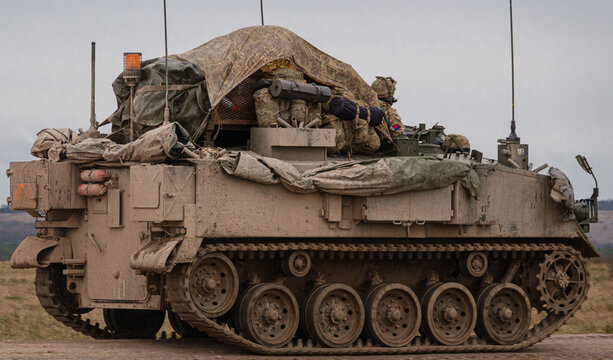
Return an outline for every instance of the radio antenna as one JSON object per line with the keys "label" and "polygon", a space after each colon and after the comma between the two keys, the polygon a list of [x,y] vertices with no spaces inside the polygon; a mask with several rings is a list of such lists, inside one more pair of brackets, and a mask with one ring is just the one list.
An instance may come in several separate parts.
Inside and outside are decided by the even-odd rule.
{"label": "radio antenna", "polygon": [[511,65],[512,95],[512,109],[511,132],[507,139],[507,140],[519,143],[520,139],[515,132],[516,128],[514,107],[515,103],[514,88],[514,56],[513,33],[513,28],[512,5],[512,0],[509,0],[510,10],[510,27],[511,49]]}
{"label": "radio antenna", "polygon": [[91,106],[90,113],[90,131],[93,131],[97,129],[96,117],[95,112],[95,49],[96,43],[91,41],[91,89],[90,108]]}
{"label": "radio antenna", "polygon": [[264,21],[263,4],[263,0],[260,0],[261,17],[261,25],[264,26]]}
{"label": "radio antenna", "polygon": [[170,112],[168,104],[168,94],[169,90],[168,77],[168,62],[167,31],[167,27],[166,4],[166,0],[163,0],[164,12],[164,27],[165,49],[165,99],[164,120],[164,124],[168,124],[170,119]]}

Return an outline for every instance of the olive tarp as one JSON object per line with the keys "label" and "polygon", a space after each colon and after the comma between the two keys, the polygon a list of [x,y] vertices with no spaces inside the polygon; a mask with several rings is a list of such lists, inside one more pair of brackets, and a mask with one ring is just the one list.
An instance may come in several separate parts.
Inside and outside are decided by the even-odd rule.
{"label": "olive tarp", "polygon": [[[175,59],[169,57],[168,62],[169,84],[169,108],[172,115],[170,121],[177,122],[190,133],[194,132],[203,120],[209,107],[204,84],[204,75],[198,66],[188,62]],[[135,88],[134,105],[135,133],[137,137],[143,133],[162,124],[165,105],[165,71],[164,58],[158,58],[142,62],[141,79]],[[122,143],[129,141],[128,127],[130,118],[129,96],[130,92],[121,74],[114,81],[112,86],[116,97],[118,109],[101,124],[113,123],[113,132],[125,128],[118,134],[113,134],[110,139]]]}
{"label": "olive tarp", "polygon": [[479,198],[480,184],[476,171],[468,163],[431,157],[390,157],[358,161],[349,161],[308,170],[302,173],[290,164],[279,159],[264,157],[248,152],[229,153],[219,159],[222,168],[229,174],[245,179],[264,184],[281,184],[292,192],[307,193],[321,191],[334,194],[358,196],[368,196],[394,194],[403,192],[428,190],[444,187],[459,181],[472,197]]}

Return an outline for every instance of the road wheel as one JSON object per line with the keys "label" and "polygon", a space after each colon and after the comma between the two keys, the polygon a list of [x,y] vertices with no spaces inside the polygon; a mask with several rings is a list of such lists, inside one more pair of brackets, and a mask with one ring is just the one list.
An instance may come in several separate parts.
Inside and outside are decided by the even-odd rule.
{"label": "road wheel", "polygon": [[313,292],[309,299],[305,309],[304,319],[307,321],[306,328],[313,340],[329,347],[347,347],[352,345],[357,339],[362,331],[365,317],[363,304],[357,293],[350,286],[343,284],[336,283],[322,285]]}
{"label": "road wheel", "polygon": [[285,345],[292,339],[298,328],[300,319],[300,313],[298,303],[294,295],[286,286],[272,283],[266,283],[251,287],[245,294],[240,307],[239,314],[241,329],[246,332],[248,336],[260,344],[271,347],[280,347]]}
{"label": "road wheel", "polygon": [[478,322],[479,334],[491,342],[502,345],[508,345],[513,344],[519,341],[524,337],[530,326],[531,318],[531,308],[529,299],[523,290],[515,284],[507,283],[491,284],[482,291],[478,299],[477,305],[478,311]]}
{"label": "road wheel", "polygon": [[449,282],[445,283],[439,283],[431,286],[425,293],[422,300],[422,314],[423,318],[422,323],[423,329],[428,336],[439,343],[446,345],[459,345],[465,342],[470,336],[475,326],[477,319],[476,305],[472,295],[468,289],[461,284],[454,282]]}

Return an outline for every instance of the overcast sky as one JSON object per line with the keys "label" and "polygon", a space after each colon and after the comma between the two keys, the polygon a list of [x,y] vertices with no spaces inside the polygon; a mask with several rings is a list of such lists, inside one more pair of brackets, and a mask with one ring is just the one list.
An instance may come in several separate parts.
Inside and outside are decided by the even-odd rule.
{"label": "overcast sky", "polygon": [[[509,17],[508,0],[320,1],[264,0],[265,23],[286,27],[329,54],[352,65],[369,84],[378,75],[393,76],[397,81],[397,107],[405,124],[444,124],[448,133],[461,133],[468,137],[473,147],[496,158],[496,139],[508,136],[511,116]],[[49,127],[87,128],[89,123],[89,71],[90,41],[97,41],[97,117],[100,122],[116,109],[110,82],[122,71],[122,52],[142,51],[144,59],[163,56],[163,1],[4,1],[0,2],[0,124],[0,166],[7,168],[10,160],[30,160],[29,150],[38,130]],[[613,1],[514,0],[517,134],[530,146],[530,160],[537,166],[546,162],[567,172],[579,198],[591,195],[593,180],[575,163],[574,156],[579,153],[588,157],[600,182],[602,198],[613,198],[613,165],[608,154],[612,152],[613,116]],[[182,53],[217,36],[260,23],[259,1],[190,1],[168,0],[169,53]],[[4,175],[0,177],[0,199],[8,197],[8,180]]]}

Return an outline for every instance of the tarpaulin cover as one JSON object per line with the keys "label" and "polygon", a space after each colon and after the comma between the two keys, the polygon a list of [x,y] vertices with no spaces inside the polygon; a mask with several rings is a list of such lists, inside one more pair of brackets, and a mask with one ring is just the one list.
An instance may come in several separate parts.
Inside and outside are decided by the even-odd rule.
{"label": "tarpaulin cover", "polygon": [[37,137],[35,141],[32,146],[30,151],[33,156],[41,158],[48,158],[48,151],[52,148],[54,144],[59,143],[71,142],[73,131],[67,128],[56,128],[54,129],[43,129],[37,133]]}
{"label": "tarpaulin cover", "polygon": [[[323,52],[289,30],[276,26],[255,26],[241,29],[214,39],[196,48],[181,54],[168,56],[169,107],[172,121],[179,122],[192,136],[206,119],[209,109],[215,106],[240,83],[267,65],[284,61],[309,77],[319,82],[335,88],[337,93],[342,93],[363,104],[379,107],[376,93],[351,66]],[[165,104],[164,97],[164,75],[165,71],[164,58],[143,61],[140,82],[135,86],[134,109],[134,131],[137,136],[162,123]],[[128,128],[130,116],[129,89],[120,73],[112,85],[117,99],[118,109],[102,123],[112,123],[114,133],[110,138],[116,142],[124,143],[129,140]],[[386,125],[381,124],[376,127],[384,137],[389,138],[389,131]]]}
{"label": "tarpaulin cover", "polygon": [[351,66],[323,52],[294,33],[284,28],[276,26],[256,26],[240,29],[229,34],[218,37],[196,48],[182,54],[176,55],[177,58],[196,64],[201,68],[205,75],[209,99],[212,106],[216,106],[224,96],[245,79],[265,65],[275,60],[283,59],[287,60],[299,70],[315,80],[325,84],[345,89],[371,106],[378,106],[376,93],[370,87]]}
{"label": "tarpaulin cover", "polygon": [[[74,162],[87,162],[104,160],[114,162],[144,162],[153,163],[176,159],[182,155],[185,147],[193,151],[193,144],[189,141],[188,132],[179,124],[175,122],[159,127],[145,133],[131,143],[125,144],[118,144],[107,138],[91,138],[70,142],[68,137],[55,136],[54,134],[67,134],[71,132],[63,129],[41,132],[39,134],[50,147],[48,151],[51,160],[59,161],[65,158]],[[56,156],[51,156],[52,151],[57,149]],[[49,134],[54,135],[49,139]],[[38,144],[43,140],[37,141]]]}
{"label": "tarpaulin cover", "polygon": [[574,220],[575,216],[573,210],[575,204],[573,187],[565,173],[558,169],[550,166],[549,172],[551,179],[552,191],[551,189],[550,195],[551,199],[560,204],[564,207],[563,220],[568,221]]}
{"label": "tarpaulin cover", "polygon": [[[168,57],[169,92],[169,108],[172,115],[171,120],[180,124],[190,133],[196,130],[205,116],[205,111],[208,107],[204,85],[204,74],[196,64]],[[164,58],[143,61],[140,80],[135,89],[134,103],[135,135],[139,135],[162,123],[165,104],[165,63]],[[109,122],[115,125],[114,131],[122,127],[126,128],[120,135],[112,138],[126,143],[129,138],[128,128],[130,116],[130,110],[129,101],[130,91],[121,74],[114,81],[112,86],[117,100],[118,108],[103,124]]]}
{"label": "tarpaulin cover", "polygon": [[194,147],[189,141],[189,137],[186,130],[181,127],[178,123],[174,122],[159,127],[147,132],[134,141],[123,145],[116,144],[107,148],[103,155],[104,160],[116,162],[123,161],[132,161],[153,163],[165,161],[167,159],[175,159],[181,156],[185,147]]}
{"label": "tarpaulin cover", "polygon": [[263,184],[276,184],[280,183],[290,191],[304,193],[320,191],[334,194],[360,196],[384,195],[410,191],[420,191],[444,187],[459,181],[474,198],[479,198],[480,184],[476,171],[468,163],[431,157],[391,157],[359,161],[349,161],[308,170],[302,173],[292,165],[279,159],[269,158],[246,152],[239,152],[225,155],[219,159],[222,168],[229,174]]}

